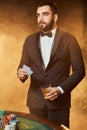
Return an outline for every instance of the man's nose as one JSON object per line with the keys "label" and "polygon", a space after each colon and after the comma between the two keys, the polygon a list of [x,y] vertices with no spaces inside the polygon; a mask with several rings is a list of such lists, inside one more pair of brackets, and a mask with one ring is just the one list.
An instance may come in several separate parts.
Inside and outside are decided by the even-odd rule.
{"label": "man's nose", "polygon": [[43,16],[41,14],[38,18],[39,21],[43,21]]}

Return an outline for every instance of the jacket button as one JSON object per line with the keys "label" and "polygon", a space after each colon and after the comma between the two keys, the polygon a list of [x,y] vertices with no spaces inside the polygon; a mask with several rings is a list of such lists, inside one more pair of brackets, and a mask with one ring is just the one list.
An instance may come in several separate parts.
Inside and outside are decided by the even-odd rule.
{"label": "jacket button", "polygon": [[44,73],[44,77],[48,76],[46,75],[48,74]]}

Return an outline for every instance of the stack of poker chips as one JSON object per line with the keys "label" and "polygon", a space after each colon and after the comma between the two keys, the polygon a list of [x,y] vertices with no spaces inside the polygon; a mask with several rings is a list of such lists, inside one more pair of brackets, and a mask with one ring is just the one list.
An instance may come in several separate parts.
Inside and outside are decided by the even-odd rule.
{"label": "stack of poker chips", "polygon": [[16,123],[14,122],[8,125],[5,125],[5,126],[4,130],[16,130]]}
{"label": "stack of poker chips", "polygon": [[0,128],[2,128],[3,127],[2,123],[2,119],[1,121],[2,117],[3,116],[6,114],[6,111],[4,110],[0,110]]}
{"label": "stack of poker chips", "polygon": [[2,120],[0,120],[0,128],[2,128]]}
{"label": "stack of poker chips", "polygon": [[1,119],[1,128],[3,128],[5,130],[15,130],[16,128],[16,126],[18,122],[18,120],[16,120],[16,115],[14,114],[11,114],[7,115],[3,115]]}
{"label": "stack of poker chips", "polygon": [[5,128],[5,124],[6,126],[9,122],[9,121],[6,115],[5,115],[3,116],[2,117],[2,124],[3,126],[1,127]]}
{"label": "stack of poker chips", "polygon": [[2,117],[2,116],[6,114],[6,111],[4,110],[0,110],[0,121]]}

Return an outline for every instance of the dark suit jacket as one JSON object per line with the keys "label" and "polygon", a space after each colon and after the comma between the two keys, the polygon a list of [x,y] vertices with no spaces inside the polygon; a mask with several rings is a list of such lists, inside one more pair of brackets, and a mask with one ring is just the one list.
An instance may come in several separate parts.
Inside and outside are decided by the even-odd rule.
{"label": "dark suit jacket", "polygon": [[[28,92],[27,103],[28,106],[36,108],[40,108],[44,106],[45,104],[50,109],[56,109],[65,108],[69,108],[70,106],[70,100],[71,92],[76,86],[83,78],[85,76],[85,72],[83,60],[82,56],[81,51],[77,42],[74,36],[65,32],[61,31],[58,29],[55,36],[51,54],[50,61],[46,69],[44,68],[44,64],[41,56],[39,40],[40,36],[40,32],[34,34],[27,37],[24,44],[23,48],[22,57],[20,63],[19,68],[23,66],[23,64],[30,66],[34,73],[32,74],[31,79],[30,87]],[[53,86],[55,87],[57,86],[61,86],[65,93],[64,94],[59,96],[56,100],[52,101],[44,100],[41,90],[41,85],[45,83],[49,83]],[[71,65],[73,71],[71,75],[70,73],[70,69]],[[26,77],[25,81],[27,79]]]}

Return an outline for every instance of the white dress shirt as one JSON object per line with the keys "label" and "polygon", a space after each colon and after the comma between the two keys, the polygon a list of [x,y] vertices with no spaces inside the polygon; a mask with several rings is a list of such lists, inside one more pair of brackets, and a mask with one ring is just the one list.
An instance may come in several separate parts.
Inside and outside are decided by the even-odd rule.
{"label": "white dress shirt", "polygon": [[[56,30],[58,28],[53,28],[55,29],[51,30],[52,34],[52,37],[45,36],[41,37],[40,35],[40,40],[41,52],[42,58],[46,69],[47,67],[47,66],[50,60],[51,53],[53,42],[55,36]],[[62,95],[64,92],[64,91],[59,85],[58,87]]]}
{"label": "white dress shirt", "polygon": [[41,37],[40,38],[41,50],[41,54],[44,62],[45,68],[46,68],[50,60],[51,51],[53,43],[54,37],[56,32],[56,28],[52,30],[52,37],[45,36]]}

